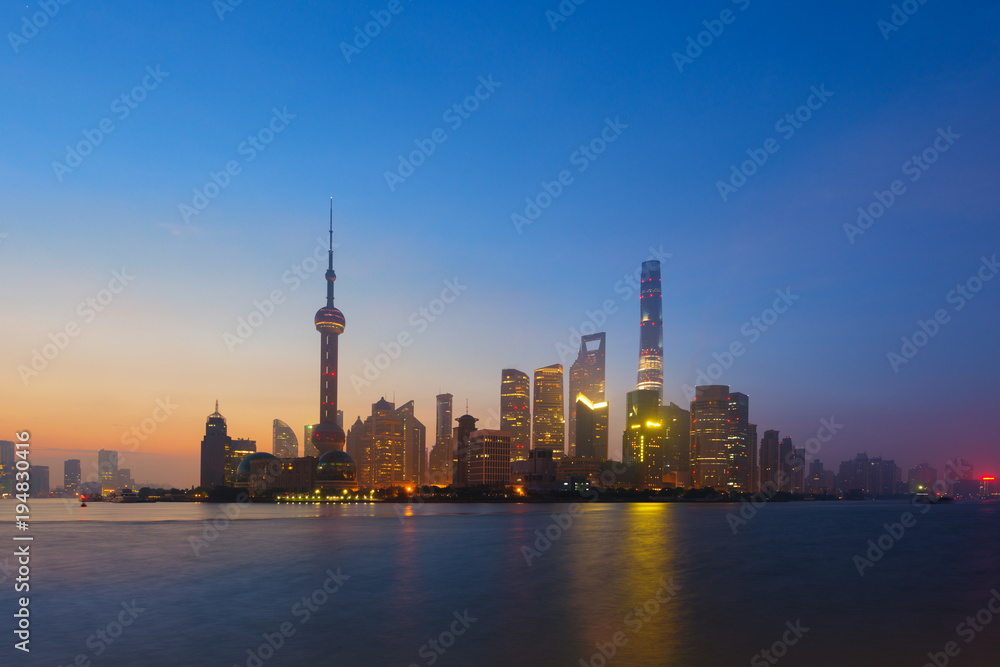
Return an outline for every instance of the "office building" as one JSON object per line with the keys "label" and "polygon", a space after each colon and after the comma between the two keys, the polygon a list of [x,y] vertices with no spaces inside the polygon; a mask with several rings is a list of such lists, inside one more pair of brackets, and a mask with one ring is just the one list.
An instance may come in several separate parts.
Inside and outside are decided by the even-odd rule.
{"label": "office building", "polygon": [[82,480],[82,472],[81,461],[77,459],[71,459],[64,462],[64,488],[67,493],[75,494],[79,493]]}
{"label": "office building", "polygon": [[658,400],[662,401],[663,387],[663,338],[661,281],[659,260],[643,261],[641,273],[640,314],[640,351],[637,383],[636,388],[657,391]]}
{"label": "office building", "polygon": [[926,492],[931,489],[938,479],[938,473],[936,469],[925,462],[915,466],[908,471],[908,488],[910,493]]}
{"label": "office building", "polygon": [[581,392],[574,405],[574,419],[576,423],[575,436],[575,442],[570,445],[575,453],[575,457],[600,461],[608,460],[608,431],[609,411],[608,402],[593,403]]}
{"label": "office building", "polygon": [[623,462],[629,470],[630,480],[639,488],[648,488],[657,489],[664,488],[663,482],[664,452],[666,440],[666,427],[662,420],[659,394],[653,389],[637,389],[626,394],[626,422],[622,442]]}
{"label": "office building", "polygon": [[272,433],[272,454],[278,458],[289,459],[298,457],[298,441],[292,429],[284,422],[274,418]]}
{"label": "office building", "polygon": [[117,490],[119,468],[118,459],[118,452],[101,449],[98,453],[98,479],[101,486],[102,494],[108,494]]}
{"label": "office building", "polygon": [[756,445],[750,442],[749,415],[749,399],[745,394],[730,391],[729,386],[721,385],[696,386],[696,398],[691,404],[690,451],[693,487],[710,487],[720,491],[747,492],[751,486],[750,457],[749,449]]}
{"label": "office building", "polygon": [[511,434],[511,461],[526,460],[531,446],[531,423],[530,380],[527,374],[515,369],[504,369],[502,372],[500,406],[500,429]]}
{"label": "office building", "polygon": [[767,495],[772,495],[781,490],[780,441],[780,434],[778,430],[766,430],[760,442],[759,457],[760,483],[760,490]]}
{"label": "office building", "polygon": [[[206,423],[206,430],[201,445],[200,487],[207,489],[226,485],[226,467],[231,445],[231,438],[228,434],[226,420],[219,412],[218,400],[216,402],[215,412],[208,416]],[[117,460],[114,467],[117,471]]]}
{"label": "office building", "polygon": [[243,459],[252,454],[256,453],[256,443],[254,440],[238,438],[230,440],[230,446],[226,456],[225,485],[231,487],[235,486],[237,471],[239,466]]}
{"label": "office building", "polygon": [[471,432],[469,439],[469,453],[468,486],[483,486],[506,487],[509,483],[511,471],[510,453],[511,449],[511,435],[507,431],[482,429]]}
{"label": "office building", "polygon": [[534,376],[534,396],[532,422],[532,448],[543,448],[557,453],[560,458],[565,449],[565,430],[563,376],[563,368],[560,363],[535,370]]}
{"label": "office building", "polygon": [[682,408],[671,402],[668,406],[660,407],[661,420],[665,427],[665,437],[663,454],[662,459],[664,480],[670,479],[676,487],[691,487],[690,446],[690,411]]}
{"label": "office building", "polygon": [[403,455],[403,481],[421,485],[425,483],[427,462],[426,441],[426,427],[415,417],[415,409],[413,400],[396,409],[396,414],[402,421]]}
{"label": "office building", "polygon": [[428,484],[438,486],[449,486],[453,480],[452,462],[454,453],[453,448],[452,416],[453,396],[449,393],[444,393],[436,396],[436,420],[435,443],[430,454],[428,467],[429,469]]}
{"label": "office building", "polygon": [[30,474],[30,492],[32,496],[38,497],[50,494],[50,471],[48,466],[31,465]]}
{"label": "office building", "polygon": [[[576,449],[577,437],[576,410],[577,402],[582,394],[591,404],[606,403],[605,392],[605,353],[606,333],[602,332],[594,334],[582,336],[578,358],[571,366],[569,376],[569,417],[568,456],[577,456]],[[607,424],[597,425],[597,429],[607,433]]]}
{"label": "office building", "polygon": [[781,473],[779,490],[785,492],[793,493],[795,481],[795,449],[791,437],[784,437],[779,444],[779,469]]}

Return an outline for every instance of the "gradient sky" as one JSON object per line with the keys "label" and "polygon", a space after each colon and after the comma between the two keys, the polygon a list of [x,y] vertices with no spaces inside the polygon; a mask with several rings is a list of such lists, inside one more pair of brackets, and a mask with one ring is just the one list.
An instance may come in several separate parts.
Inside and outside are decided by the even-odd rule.
{"label": "gradient sky", "polygon": [[[446,391],[488,426],[496,423],[501,368],[532,369],[560,361],[557,348],[608,299],[618,308],[606,322],[612,453],[620,452],[625,392],[634,387],[638,346],[638,298],[616,285],[655,250],[663,254],[665,400],[686,404],[683,388],[736,340],[747,349],[718,380],[750,395],[751,421],[805,443],[828,417],[844,426],[818,455],[830,468],[862,451],[895,459],[902,468],[964,455],[983,473],[1000,473],[996,420],[1000,280],[991,281],[959,312],[946,296],[1000,250],[996,156],[1000,151],[1000,3],[929,1],[886,39],[877,22],[891,19],[891,3],[701,2],[682,7],[589,0],[553,30],[546,16],[559,2],[401,3],[402,11],[348,63],[340,46],[388,2],[274,4],[248,0],[220,18],[211,0],[183,3],[69,3],[28,39],[1,45],[3,150],[0,154],[0,309],[5,331],[0,352],[0,440],[24,428],[33,433],[35,463],[53,465],[53,487],[61,482],[63,459],[80,457],[91,471],[99,448],[123,449],[122,433],[152,417],[158,398],[179,406],[135,451],[123,455],[139,481],[181,485],[197,483],[199,442],[216,398],[234,436],[251,437],[269,452],[273,417],[300,428],[318,420],[318,335],[311,321],[325,294],[321,269],[296,286],[282,276],[311,255],[326,232],[329,198],[334,197],[338,305],[348,322],[340,343],[341,401],[349,424],[381,396],[414,401],[432,443],[434,395]],[[715,184],[772,136],[781,148],[726,202]],[[897,178],[907,187],[885,214],[851,244],[843,227]],[[951,318],[897,374],[886,357],[940,308]],[[574,181],[520,234],[510,218],[565,169]],[[242,169],[205,209],[185,222],[178,208],[231,160]],[[448,138],[393,192],[384,175],[439,127]],[[415,341],[369,385],[356,392],[349,381],[402,331]],[[37,377],[23,381],[17,369],[70,322],[81,329]],[[275,289],[286,299],[234,352],[223,338]],[[115,128],[61,182],[52,166],[106,118]],[[672,56],[728,8],[734,20],[680,72]],[[948,127],[961,137],[914,183],[902,169]],[[581,174],[570,156],[601,133],[608,118],[629,126]],[[780,288],[800,298],[754,343],[740,329],[772,304]],[[296,116],[252,162],[238,146],[269,123],[275,108]],[[815,85],[834,93],[791,138],[775,123],[805,103]],[[468,287],[422,332],[410,316],[439,296],[448,279]],[[501,84],[457,129],[443,114],[475,92],[482,76]],[[97,296],[123,267],[134,279],[90,322],[77,305]],[[116,99],[142,84],[148,67],[168,73],[125,118]],[[18,32],[38,5],[21,3],[0,10],[3,33]]]}

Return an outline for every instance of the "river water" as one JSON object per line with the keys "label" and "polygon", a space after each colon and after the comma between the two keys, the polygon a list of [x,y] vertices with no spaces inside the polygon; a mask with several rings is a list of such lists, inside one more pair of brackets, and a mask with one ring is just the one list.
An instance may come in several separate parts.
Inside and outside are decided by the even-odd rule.
{"label": "river water", "polygon": [[[0,605],[5,627],[0,665],[229,666],[317,665],[370,666],[619,665],[623,666],[848,665],[899,666],[1000,665],[1000,616],[988,608],[1000,609],[1000,502],[915,507],[905,502],[773,503],[737,520],[738,505],[661,503],[634,504],[484,505],[461,504],[304,506],[179,504],[117,505],[94,503],[85,508],[58,500],[33,500],[29,532],[14,529],[14,503],[1,500]],[[31,535],[30,594],[14,591],[14,535]],[[21,594],[30,596],[30,654],[15,650],[14,614]]]}

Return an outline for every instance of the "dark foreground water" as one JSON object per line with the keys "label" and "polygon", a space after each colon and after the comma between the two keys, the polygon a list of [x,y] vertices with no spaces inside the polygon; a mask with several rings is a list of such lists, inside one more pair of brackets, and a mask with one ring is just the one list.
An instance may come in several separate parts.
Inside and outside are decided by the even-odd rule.
{"label": "dark foreground water", "polygon": [[[0,570],[0,611],[5,619],[0,665],[224,666],[323,665],[365,666],[660,665],[914,666],[929,664],[965,666],[1000,666],[1000,616],[987,609],[1000,607],[1000,503],[962,504],[915,508],[906,503],[801,503],[768,505],[734,531],[727,515],[740,509],[733,505],[658,504],[345,506],[92,505],[84,510],[55,501],[36,501],[32,506],[31,654],[15,651],[13,578]],[[13,503],[0,502],[0,569],[14,551]],[[889,550],[870,566],[857,562],[880,537]],[[899,522],[904,512],[913,512],[914,524],[887,536],[883,524]],[[239,517],[208,529],[204,521],[224,517],[224,510]]]}

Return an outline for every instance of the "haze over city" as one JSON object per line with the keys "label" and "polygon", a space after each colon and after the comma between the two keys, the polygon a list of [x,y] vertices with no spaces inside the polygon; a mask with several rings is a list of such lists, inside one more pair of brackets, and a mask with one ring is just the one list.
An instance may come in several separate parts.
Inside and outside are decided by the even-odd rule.
{"label": "haze over city", "polygon": [[[733,3],[734,23],[689,63],[676,61],[714,9],[621,7],[591,2],[553,26],[533,2],[496,7],[453,4],[433,15],[409,5],[349,60],[341,46],[372,9],[363,3],[300,12],[245,3],[219,20],[211,7],[149,7],[146,18],[161,29],[132,31],[126,5],[70,5],[0,65],[10,89],[1,114],[9,128],[0,184],[6,206],[0,225],[0,314],[9,325],[3,348],[0,428],[32,429],[35,463],[61,470],[62,461],[104,448],[124,451],[137,481],[182,486],[197,484],[199,440],[217,399],[231,432],[269,450],[272,419],[283,419],[297,431],[316,421],[318,335],[311,321],[324,292],[322,271],[302,267],[324,251],[328,198],[333,196],[338,300],[349,325],[340,342],[340,402],[348,424],[378,400],[415,401],[418,419],[433,426],[434,394],[444,391],[486,423],[498,408],[500,370],[572,363],[573,333],[589,322],[606,333],[611,457],[620,454],[625,393],[636,386],[638,297],[626,278],[647,258],[662,262],[664,325],[664,401],[688,407],[684,390],[739,342],[746,349],[713,381],[749,395],[752,422],[803,442],[829,417],[845,426],[818,456],[830,466],[864,451],[909,466],[962,456],[986,474],[1000,470],[992,419],[995,387],[983,369],[997,367],[996,332],[1000,282],[987,280],[1000,247],[996,226],[997,7],[985,4],[954,14],[929,4],[888,38],[877,28],[881,7],[867,22],[837,8]],[[132,453],[122,434],[152,417],[159,399],[178,406]],[[355,380],[400,333],[414,341],[363,387]],[[906,363],[892,362],[905,346],[942,309],[948,317]],[[278,290],[283,300],[244,341],[237,327]],[[32,368],[32,356],[74,323],[80,329],[54,357]],[[859,228],[859,211],[880,200],[886,209]],[[777,301],[790,307],[765,329],[758,325]],[[96,143],[74,168],[67,147]],[[18,26],[24,7],[6,9],[4,23]],[[733,172],[753,158],[743,185]],[[959,296],[978,275],[982,290]],[[456,297],[434,315],[443,292]]]}

